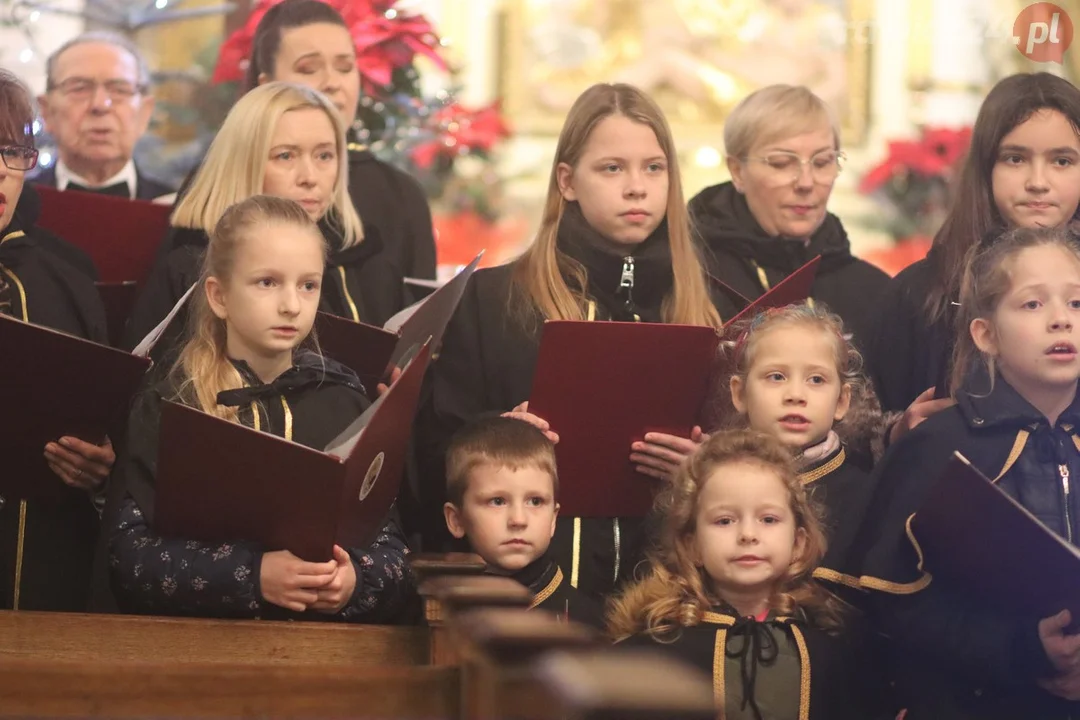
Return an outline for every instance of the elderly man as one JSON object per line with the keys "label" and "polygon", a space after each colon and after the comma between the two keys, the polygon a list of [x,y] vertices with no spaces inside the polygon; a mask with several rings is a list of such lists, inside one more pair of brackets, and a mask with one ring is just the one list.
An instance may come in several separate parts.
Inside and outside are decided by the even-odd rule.
{"label": "elderly man", "polygon": [[79,36],[64,44],[47,59],[47,92],[38,98],[46,129],[57,139],[59,155],[55,168],[44,171],[33,181],[64,190],[80,190],[135,199],[151,200],[170,193],[172,189],[139,173],[132,158],[135,143],[148,127],[154,104],[150,89],[149,69],[134,44],[119,35],[92,31]]}

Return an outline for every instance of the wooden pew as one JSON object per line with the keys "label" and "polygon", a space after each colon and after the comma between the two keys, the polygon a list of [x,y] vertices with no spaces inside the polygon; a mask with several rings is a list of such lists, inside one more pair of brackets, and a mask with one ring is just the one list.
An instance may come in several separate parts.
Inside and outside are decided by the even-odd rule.
{"label": "wooden pew", "polygon": [[337,623],[210,620],[133,616],[0,611],[0,661],[48,661],[122,663],[182,663],[271,666],[337,665],[352,668],[428,665],[429,661],[430,632],[424,627],[346,625]]}

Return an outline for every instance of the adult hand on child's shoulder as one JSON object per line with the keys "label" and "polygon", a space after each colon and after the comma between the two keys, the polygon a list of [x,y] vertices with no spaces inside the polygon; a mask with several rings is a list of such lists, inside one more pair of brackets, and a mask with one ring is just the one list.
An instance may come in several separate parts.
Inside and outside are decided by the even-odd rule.
{"label": "adult hand on child's shoulder", "polygon": [[955,400],[951,398],[934,399],[936,389],[932,387],[920,394],[908,407],[901,416],[898,421],[893,424],[889,432],[889,441],[890,445],[899,441],[901,437],[912,430],[931,416],[955,404]]}
{"label": "adult hand on child's shoulder", "polygon": [[559,438],[558,434],[552,431],[548,422],[528,411],[528,400],[516,406],[511,412],[502,413],[502,417],[510,418],[522,421],[530,424],[542,431],[547,438],[554,444],[559,442]]}
{"label": "adult hand on child's shoulder", "polygon": [[334,545],[334,560],[337,565],[332,580],[317,591],[317,600],[310,605],[310,609],[327,614],[335,614],[341,611],[351,598],[356,588],[357,578],[351,558],[342,547]]}
{"label": "adult hand on child's shoulder", "polygon": [[88,490],[93,490],[100,486],[108,477],[116,460],[116,456],[110,441],[107,437],[102,445],[96,445],[71,436],[64,436],[54,443],[47,443],[44,450],[45,459],[51,470],[67,485]]}
{"label": "adult hand on child's shoulder", "polygon": [[663,433],[647,433],[642,442],[636,442],[631,445],[630,459],[638,472],[660,480],[671,481],[680,467],[693,452],[710,437],[699,426],[695,426],[692,430],[690,439]]}
{"label": "adult hand on child's shoulder", "polygon": [[328,584],[334,579],[338,563],[334,560],[323,563],[305,562],[287,550],[263,553],[260,569],[260,592],[266,601],[284,608],[298,612],[304,612],[318,600],[318,590]]}

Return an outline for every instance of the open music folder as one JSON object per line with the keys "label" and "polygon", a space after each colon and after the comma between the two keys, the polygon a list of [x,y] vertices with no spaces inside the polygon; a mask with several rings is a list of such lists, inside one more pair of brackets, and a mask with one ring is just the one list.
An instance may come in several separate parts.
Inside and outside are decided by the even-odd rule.
{"label": "open music folder", "polygon": [[398,493],[421,384],[430,356],[430,344],[425,343],[390,389],[322,451],[317,450],[171,402],[163,404],[155,495],[154,528],[159,535],[211,542],[254,541],[271,550],[287,549],[306,561],[323,562],[332,558],[332,546],[369,547],[381,530]]}
{"label": "open music folder", "polygon": [[1050,530],[1025,508],[995,485],[959,453],[954,453],[933,489],[911,520],[912,533],[922,550],[925,570],[935,577],[935,581],[963,587],[997,610],[1040,619],[1054,615],[1064,609],[1071,610],[1075,627],[1080,620],[1080,549]]}
{"label": "open music folder", "polygon": [[[703,407],[724,366],[718,349],[723,334],[709,327],[652,323],[549,321],[544,326],[529,401],[529,411],[547,421],[561,439],[555,447],[559,471],[561,512],[565,515],[595,517],[644,516],[650,510],[657,481],[636,471],[629,458],[632,442],[641,441],[647,432],[660,432],[687,438],[701,419]],[[805,300],[812,285],[819,258],[815,258],[741,311],[736,321],[770,307],[780,307]]]}
{"label": "open music folder", "polygon": [[322,352],[353,370],[370,389],[386,378],[394,367],[399,367],[410,358],[412,353],[430,338],[433,351],[436,355],[443,333],[462,297],[469,279],[484,256],[482,252],[453,278],[436,289],[427,297],[403,310],[388,320],[382,328],[319,312],[316,328]]}

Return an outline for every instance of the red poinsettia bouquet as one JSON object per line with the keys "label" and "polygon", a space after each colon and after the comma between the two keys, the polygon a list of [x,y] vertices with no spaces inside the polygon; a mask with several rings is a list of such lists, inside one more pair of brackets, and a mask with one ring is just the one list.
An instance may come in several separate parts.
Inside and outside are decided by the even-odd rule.
{"label": "red poinsettia bouquet", "polygon": [[[394,71],[411,66],[417,54],[427,57],[443,70],[448,68],[439,51],[439,39],[429,21],[421,15],[395,9],[396,0],[322,0],[338,11],[344,19],[356,44],[358,67],[361,77],[363,91],[367,94],[378,94],[379,90],[392,84]],[[242,81],[247,70],[256,28],[267,11],[283,0],[258,0],[249,15],[246,24],[228,37],[222,45],[213,76],[213,83]]]}
{"label": "red poinsettia bouquet", "polygon": [[486,158],[498,142],[511,134],[501,113],[500,104],[496,102],[478,109],[469,109],[457,102],[453,102],[436,111],[433,120],[434,136],[413,149],[412,158],[419,168],[430,168],[438,159],[449,160],[461,155],[474,155]]}
{"label": "red poinsettia bouquet", "polygon": [[890,141],[886,158],[870,169],[862,178],[859,187],[860,191],[879,200],[883,211],[880,216],[893,237],[900,240],[915,236],[933,236],[942,223],[951,203],[955,180],[971,141],[971,129],[967,127],[959,129],[939,128],[924,128],[917,139]]}

